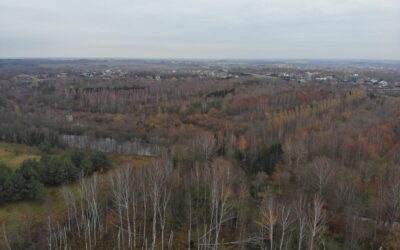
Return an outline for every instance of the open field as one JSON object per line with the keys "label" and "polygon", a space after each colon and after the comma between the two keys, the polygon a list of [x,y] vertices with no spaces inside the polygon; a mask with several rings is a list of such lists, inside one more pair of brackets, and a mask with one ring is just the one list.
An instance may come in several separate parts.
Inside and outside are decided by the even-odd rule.
{"label": "open field", "polygon": [[3,163],[11,168],[15,170],[15,169],[19,167],[22,162],[29,159],[40,159],[40,154],[39,150],[34,147],[32,147],[20,144],[3,142],[0,142],[0,163]]}

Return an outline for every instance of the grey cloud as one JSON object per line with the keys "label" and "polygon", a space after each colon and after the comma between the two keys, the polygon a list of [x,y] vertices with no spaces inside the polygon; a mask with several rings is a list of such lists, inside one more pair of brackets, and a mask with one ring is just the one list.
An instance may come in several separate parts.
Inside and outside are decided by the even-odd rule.
{"label": "grey cloud", "polygon": [[109,56],[114,57],[176,57],[199,58],[285,58],[291,57],[312,58],[357,58],[400,59],[400,1],[396,0],[197,0],[88,0],[84,1],[72,0],[0,0],[0,57],[62,56],[93,57]]}

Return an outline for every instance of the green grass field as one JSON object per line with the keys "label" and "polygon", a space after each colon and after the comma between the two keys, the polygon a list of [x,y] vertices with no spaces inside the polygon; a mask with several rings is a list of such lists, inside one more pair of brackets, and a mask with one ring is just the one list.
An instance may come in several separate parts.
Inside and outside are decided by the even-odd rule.
{"label": "green grass field", "polygon": [[22,162],[29,159],[40,159],[40,154],[38,149],[26,145],[11,143],[4,142],[0,142],[0,163],[3,163],[14,170],[19,167]]}

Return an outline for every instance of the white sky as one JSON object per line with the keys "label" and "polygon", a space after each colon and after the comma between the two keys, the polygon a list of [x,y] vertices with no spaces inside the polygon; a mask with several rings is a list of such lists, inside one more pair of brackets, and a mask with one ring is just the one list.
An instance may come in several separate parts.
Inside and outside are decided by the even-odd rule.
{"label": "white sky", "polygon": [[0,57],[122,57],[145,58],[211,58],[241,59],[303,58],[346,59],[400,59],[400,0],[164,0],[0,0]]}

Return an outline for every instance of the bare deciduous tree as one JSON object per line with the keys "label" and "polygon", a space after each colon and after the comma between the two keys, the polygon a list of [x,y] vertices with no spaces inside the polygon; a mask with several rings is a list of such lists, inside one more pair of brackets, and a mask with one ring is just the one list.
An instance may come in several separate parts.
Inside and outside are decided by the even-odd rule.
{"label": "bare deciduous tree", "polygon": [[321,239],[322,235],[324,234],[325,226],[325,218],[323,210],[323,203],[320,197],[319,196],[315,196],[313,200],[311,208],[309,209],[308,216],[309,216],[308,221],[308,226],[310,234],[309,245],[310,250],[314,249],[317,241]]}

